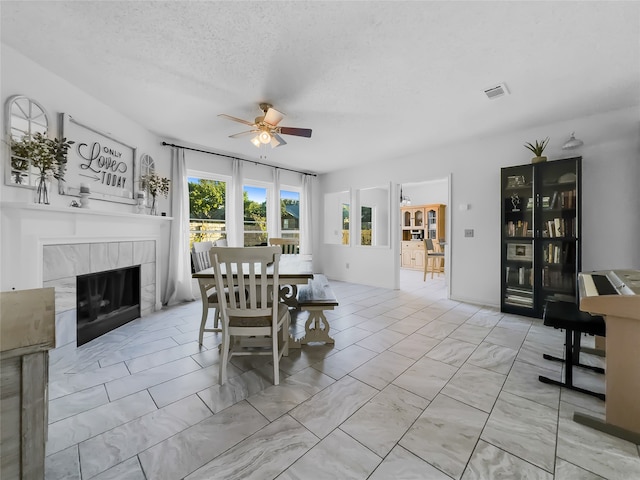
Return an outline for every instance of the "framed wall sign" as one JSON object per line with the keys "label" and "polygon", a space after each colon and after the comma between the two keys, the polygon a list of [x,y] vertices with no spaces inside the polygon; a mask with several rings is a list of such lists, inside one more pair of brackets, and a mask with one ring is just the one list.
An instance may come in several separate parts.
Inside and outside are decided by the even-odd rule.
{"label": "framed wall sign", "polygon": [[81,123],[67,114],[61,114],[62,136],[75,142],[69,150],[65,180],[69,187],[68,191],[72,196],[80,193],[81,185],[84,192],[89,189],[92,198],[122,203],[135,204],[134,193],[136,148],[122,142],[105,133]]}

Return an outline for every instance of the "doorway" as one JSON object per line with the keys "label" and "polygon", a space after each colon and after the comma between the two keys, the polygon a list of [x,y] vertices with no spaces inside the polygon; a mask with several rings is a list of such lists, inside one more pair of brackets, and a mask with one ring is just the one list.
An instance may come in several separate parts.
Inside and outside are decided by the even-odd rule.
{"label": "doorway", "polygon": [[[451,212],[451,174],[443,178],[400,184],[400,218],[398,235],[400,240],[400,254],[398,258],[398,279],[401,271],[411,270],[423,272],[427,254],[424,250],[424,238],[431,238],[437,245],[441,242],[445,253],[444,274],[448,296],[450,296],[450,272],[452,245],[450,236]],[[434,215],[434,210],[440,213]],[[429,274],[427,281],[431,280]]]}

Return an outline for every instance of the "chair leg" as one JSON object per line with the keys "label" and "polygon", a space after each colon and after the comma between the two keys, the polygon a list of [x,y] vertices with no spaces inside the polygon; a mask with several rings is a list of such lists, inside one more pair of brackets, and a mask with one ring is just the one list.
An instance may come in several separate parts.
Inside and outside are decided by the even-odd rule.
{"label": "chair leg", "polygon": [[274,385],[279,385],[279,354],[278,337],[277,333],[272,335],[272,351],[273,357],[274,379]]}
{"label": "chair leg", "polygon": [[203,336],[206,323],[208,315],[208,306],[203,304],[203,309],[200,327],[199,332],[199,345],[202,346],[203,344]]}
{"label": "chair leg", "polygon": [[225,328],[222,335],[221,354],[219,369],[219,384],[222,385],[226,383],[227,379],[227,364],[229,359],[230,337],[228,332]]}
{"label": "chair leg", "polygon": [[[602,400],[605,400],[605,395],[603,394],[587,390],[573,385],[573,368],[576,349],[579,355],[579,342],[577,346],[574,343],[574,332],[569,329],[565,329],[565,380],[564,382],[551,379],[541,375],[539,377],[539,381],[543,383],[556,385],[596,397]],[[544,354],[542,358],[558,361],[562,361],[562,359]]]}

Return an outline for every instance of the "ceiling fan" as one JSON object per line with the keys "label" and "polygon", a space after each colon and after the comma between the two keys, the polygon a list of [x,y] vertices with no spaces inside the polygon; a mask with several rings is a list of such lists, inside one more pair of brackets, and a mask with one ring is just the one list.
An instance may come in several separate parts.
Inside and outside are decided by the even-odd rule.
{"label": "ceiling fan", "polygon": [[286,145],[285,140],[279,135],[292,135],[310,138],[312,133],[311,129],[277,126],[285,115],[274,109],[271,104],[265,103],[260,103],[260,107],[263,112],[263,115],[256,117],[254,122],[247,121],[242,119],[225,114],[219,114],[218,116],[253,127],[251,130],[228,136],[232,139],[251,134],[256,134],[250,141],[258,148],[262,145],[270,144],[272,148],[282,145]]}

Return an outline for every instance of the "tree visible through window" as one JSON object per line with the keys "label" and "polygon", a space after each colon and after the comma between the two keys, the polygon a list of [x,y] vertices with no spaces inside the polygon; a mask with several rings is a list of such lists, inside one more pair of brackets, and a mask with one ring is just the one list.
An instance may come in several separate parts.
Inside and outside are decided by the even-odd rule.
{"label": "tree visible through window", "polygon": [[226,199],[226,183],[218,180],[192,177],[188,177],[190,216],[190,247],[195,242],[209,241],[214,242],[220,239],[226,238],[226,215],[225,211]]}
{"label": "tree visible through window", "polygon": [[255,246],[266,245],[268,240],[267,227],[267,188],[244,185],[243,190],[244,216],[244,246]]}
{"label": "tree visible through window", "polygon": [[294,238],[299,239],[300,219],[300,193],[292,191],[282,190],[280,192],[281,231],[282,238]]}

